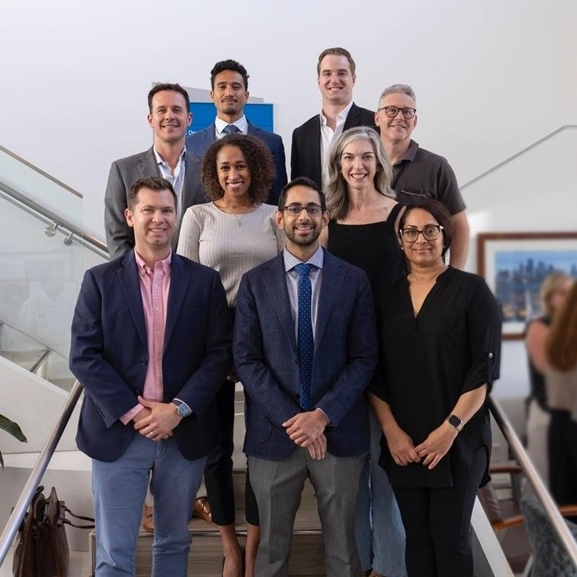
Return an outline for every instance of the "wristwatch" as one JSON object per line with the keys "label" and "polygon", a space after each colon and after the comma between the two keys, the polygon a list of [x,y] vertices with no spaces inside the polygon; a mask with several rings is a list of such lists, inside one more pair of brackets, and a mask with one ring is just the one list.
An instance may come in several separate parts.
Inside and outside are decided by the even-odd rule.
{"label": "wristwatch", "polygon": [[452,414],[445,420],[459,432],[463,429],[464,425],[463,421],[460,418],[453,414]]}
{"label": "wristwatch", "polygon": [[176,406],[176,411],[178,415],[184,418],[190,416],[192,413],[192,411],[188,405],[182,401],[176,399],[171,402]]}

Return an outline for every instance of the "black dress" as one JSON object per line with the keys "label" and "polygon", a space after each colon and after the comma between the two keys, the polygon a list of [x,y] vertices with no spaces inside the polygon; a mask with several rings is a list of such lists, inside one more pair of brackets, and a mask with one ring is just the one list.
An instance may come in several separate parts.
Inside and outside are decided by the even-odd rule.
{"label": "black dress", "polygon": [[374,295],[384,285],[394,283],[405,275],[404,255],[401,250],[395,229],[395,222],[402,207],[402,204],[396,204],[392,209],[386,221],[358,225],[340,224],[333,220],[329,221],[328,230],[328,251],[341,259],[362,269],[367,273]]}
{"label": "black dress", "polygon": [[[474,389],[486,382],[490,387],[499,374],[501,319],[498,305],[483,279],[475,275],[449,267],[438,278],[415,318],[406,276],[395,284],[384,288],[377,297],[378,327],[380,342],[379,366],[370,390],[388,403],[399,425],[412,439],[417,446],[448,417],[461,394]],[[405,487],[452,487],[452,461],[460,467],[467,464],[472,454],[484,445],[490,455],[491,442],[488,410],[483,406],[458,435],[448,454],[431,470],[421,464],[395,465],[384,439],[382,445],[381,465],[385,468],[393,485]]]}

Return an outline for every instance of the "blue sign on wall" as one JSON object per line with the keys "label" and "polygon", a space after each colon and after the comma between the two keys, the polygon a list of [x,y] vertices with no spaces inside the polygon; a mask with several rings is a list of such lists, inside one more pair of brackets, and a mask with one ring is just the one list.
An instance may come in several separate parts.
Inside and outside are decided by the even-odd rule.
{"label": "blue sign on wall", "polygon": [[[213,103],[199,102],[190,102],[190,108],[193,118],[191,126],[187,129],[187,136],[193,133],[204,129],[213,124],[216,113],[216,109]],[[273,116],[273,104],[251,103],[247,103],[244,108],[244,112],[248,120],[253,124],[258,127],[268,131],[273,132],[274,125]]]}

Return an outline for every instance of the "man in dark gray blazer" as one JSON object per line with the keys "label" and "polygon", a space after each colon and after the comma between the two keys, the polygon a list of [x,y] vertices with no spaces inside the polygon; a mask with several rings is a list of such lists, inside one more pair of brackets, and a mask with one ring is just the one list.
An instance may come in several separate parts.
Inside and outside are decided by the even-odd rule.
{"label": "man in dark gray blazer", "polygon": [[317,66],[318,85],[322,96],[322,106],[321,113],[314,116],[293,131],[291,158],[291,180],[303,175],[317,182],[324,191],[328,182],[328,158],[331,145],[345,129],[358,126],[370,126],[376,129],[373,112],[355,105],[352,99],[353,88],[356,80],[356,65],[350,53],[344,47],[326,48],[319,56]]}
{"label": "man in dark gray blazer", "polygon": [[277,226],[286,234],[286,248],[279,256],[245,274],[241,282],[237,303],[233,348],[237,372],[246,392],[246,430],[244,450],[249,457],[250,478],[257,500],[262,534],[254,573],[260,577],[287,577],[294,518],[299,506],[303,484],[308,476],[315,489],[325,544],[325,575],[358,577],[361,573],[355,542],[355,515],[359,479],[369,441],[368,417],[363,394],[376,366],[376,337],[372,295],[365,272],[323,251],[318,242],[319,234],[328,222],[325,199],[314,181],[303,177],[290,182],[282,191],[276,216]]}
{"label": "man in dark gray blazer", "polygon": [[236,61],[229,59],[216,63],[211,71],[211,97],[217,111],[215,122],[207,128],[188,137],[186,141],[187,150],[191,151],[202,157],[210,145],[216,140],[232,132],[239,132],[255,136],[262,140],[268,147],[273,157],[275,168],[275,179],[267,203],[276,205],[281,191],[287,182],[287,178],[284,145],[280,136],[255,126],[248,121],[244,114],[244,107],[249,98],[248,85],[249,76],[244,66]]}
{"label": "man in dark gray blazer", "polygon": [[[156,84],[148,94],[149,113],[147,117],[148,123],[153,130],[153,146],[147,151],[114,161],[111,167],[105,195],[105,213],[104,217],[107,247],[111,258],[123,255],[134,247],[134,233],[125,220],[125,211],[127,207],[127,196],[133,183],[140,178],[152,176],[160,176],[167,179],[176,190],[179,210],[178,225],[184,213],[189,206],[207,201],[200,180],[200,157],[192,152],[185,151],[185,131],[192,121],[188,93],[179,84]],[[178,233],[173,237],[173,248],[176,248]]]}

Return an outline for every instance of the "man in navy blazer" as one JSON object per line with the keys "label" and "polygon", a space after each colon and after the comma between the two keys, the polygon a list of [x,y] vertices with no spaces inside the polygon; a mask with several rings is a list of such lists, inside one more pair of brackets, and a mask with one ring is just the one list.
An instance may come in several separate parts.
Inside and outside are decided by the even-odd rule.
{"label": "man in navy blazer", "polygon": [[[160,176],[168,179],[174,187],[179,198],[178,225],[187,207],[207,201],[200,180],[201,157],[193,152],[185,150],[185,132],[191,121],[189,98],[187,91],[178,84],[157,84],[149,91],[148,98],[149,113],[146,120],[153,131],[153,146],[146,151],[114,161],[111,166],[105,194],[105,210],[104,219],[107,247],[112,259],[124,254],[134,247],[134,231],[126,222],[125,213],[129,191],[133,183],[140,178],[152,176]],[[173,248],[176,248],[177,233],[173,239]]]}
{"label": "man in navy blazer", "polygon": [[217,272],[171,252],[171,244],[176,222],[176,195],[170,183],[158,176],[137,180],[131,189],[125,216],[135,235],[135,248],[126,255],[86,271],[73,318],[70,368],[86,389],[78,425],[77,440],[78,448],[92,458],[92,476],[96,526],[96,577],[108,577],[134,574],[134,554],[147,488],[150,481],[156,504],[153,552],[153,577],[186,577],[190,537],[188,523],[197,491],[201,482],[207,454],[211,452],[219,441],[218,419],[214,397],[230,368],[231,326],[225,294]]}
{"label": "man in navy blazer", "polygon": [[252,135],[261,139],[268,147],[273,157],[275,168],[275,179],[267,203],[276,205],[281,191],[287,182],[284,145],[280,136],[255,126],[248,121],[244,114],[244,107],[249,98],[248,85],[249,76],[244,66],[236,61],[230,59],[217,62],[211,71],[211,98],[217,110],[217,115],[214,123],[207,128],[193,134],[186,139],[187,149],[202,157],[210,145],[216,140],[233,131]]}
{"label": "man in navy blazer", "polygon": [[353,101],[353,89],[356,79],[356,65],[350,53],[344,47],[326,48],[319,56],[317,66],[318,85],[322,96],[322,108],[320,114],[315,115],[293,131],[291,157],[291,180],[303,175],[317,182],[324,191],[328,183],[328,159],[332,143],[338,138],[343,131],[355,126],[370,126],[376,130],[374,112],[357,106]]}
{"label": "man in navy blazer", "polygon": [[[376,366],[376,342],[372,294],[365,272],[323,251],[318,242],[319,233],[328,222],[325,199],[315,182],[303,177],[290,182],[280,195],[276,224],[286,234],[286,248],[279,256],[245,274],[241,282],[237,303],[233,347],[236,370],[246,392],[246,431],[244,450],[249,457],[250,478],[257,499],[261,526],[261,539],[254,573],[260,577],[287,576],[293,524],[305,479],[309,477],[315,489],[325,544],[325,574],[358,577],[361,571],[355,544],[355,512],[359,479],[369,441],[368,419],[363,394]],[[306,352],[298,326],[307,316],[300,304],[310,307],[313,342],[311,366],[300,356]],[[311,297],[299,295],[299,268],[302,263],[310,264]]]}

